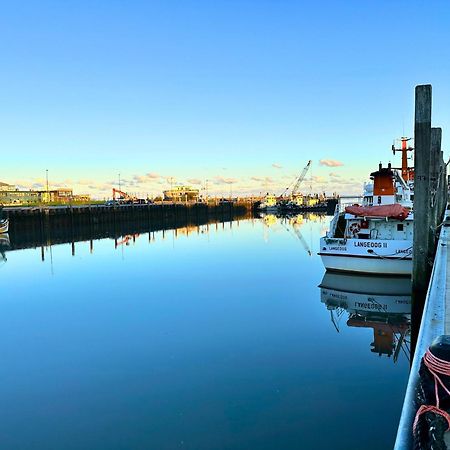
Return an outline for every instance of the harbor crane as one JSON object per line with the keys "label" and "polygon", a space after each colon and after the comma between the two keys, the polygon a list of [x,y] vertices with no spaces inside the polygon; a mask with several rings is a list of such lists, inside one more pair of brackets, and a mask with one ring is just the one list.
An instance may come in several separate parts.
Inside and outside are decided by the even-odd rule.
{"label": "harbor crane", "polygon": [[285,189],[281,196],[282,198],[287,193],[294,182],[296,182],[295,183],[292,189],[291,196],[292,197],[298,194],[299,189],[306,176],[307,173],[312,163],[312,160],[309,160],[307,164],[303,169],[299,177],[295,179],[293,183]]}

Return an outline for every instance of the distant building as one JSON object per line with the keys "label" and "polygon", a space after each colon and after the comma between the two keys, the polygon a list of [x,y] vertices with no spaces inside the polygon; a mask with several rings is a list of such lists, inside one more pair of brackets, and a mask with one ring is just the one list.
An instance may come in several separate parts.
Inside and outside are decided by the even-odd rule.
{"label": "distant building", "polygon": [[[54,202],[60,202],[67,203],[73,200],[73,193],[72,189],[64,188],[63,188],[61,189],[52,190],[48,191],[49,196],[49,200],[47,201]],[[48,192],[42,192],[45,196]]]}
{"label": "distant building", "polygon": [[39,190],[21,190],[11,185],[0,182],[0,205],[8,206],[19,205],[27,205],[43,203],[67,203],[80,201],[90,201],[90,195],[82,195],[74,196],[72,189],[66,188],[56,189],[47,191]]}
{"label": "distant building", "polygon": [[0,191],[12,191],[16,189],[16,187],[12,185],[10,185],[6,183],[0,182]]}
{"label": "distant building", "polygon": [[194,201],[199,201],[199,190],[188,186],[178,186],[171,189],[163,192],[165,201],[181,202]]}
{"label": "distant building", "polygon": [[40,191],[22,190],[15,189],[13,190],[8,190],[0,189],[0,205],[6,205],[4,206],[15,205],[22,205],[33,204],[38,203],[43,201]]}
{"label": "distant building", "polygon": [[91,200],[91,198],[89,194],[83,194],[79,195],[73,195],[72,200],[75,202],[90,202]]}

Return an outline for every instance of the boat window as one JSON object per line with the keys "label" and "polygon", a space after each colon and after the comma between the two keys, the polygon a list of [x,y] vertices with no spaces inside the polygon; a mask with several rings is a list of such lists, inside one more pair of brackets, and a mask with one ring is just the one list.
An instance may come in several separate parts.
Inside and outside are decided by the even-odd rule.
{"label": "boat window", "polygon": [[403,231],[404,229],[403,224],[397,224],[397,231]]}

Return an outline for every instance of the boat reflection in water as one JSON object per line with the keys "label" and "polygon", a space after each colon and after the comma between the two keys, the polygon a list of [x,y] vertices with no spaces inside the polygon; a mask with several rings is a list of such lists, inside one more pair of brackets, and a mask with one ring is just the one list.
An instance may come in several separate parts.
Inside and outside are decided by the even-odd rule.
{"label": "boat reflection in water", "polygon": [[411,281],[409,277],[392,277],[353,275],[330,272],[326,272],[319,286],[321,290],[321,300],[330,312],[332,322],[338,332],[341,319],[347,315],[347,326],[352,327],[372,328],[374,337],[371,347],[371,351],[380,355],[393,356],[393,361],[397,361],[400,351],[404,351],[405,355],[409,358],[411,299]]}
{"label": "boat reflection in water", "polygon": [[10,244],[9,235],[7,234],[0,234],[0,264],[1,264],[7,261],[6,255],[5,252],[10,249]]}

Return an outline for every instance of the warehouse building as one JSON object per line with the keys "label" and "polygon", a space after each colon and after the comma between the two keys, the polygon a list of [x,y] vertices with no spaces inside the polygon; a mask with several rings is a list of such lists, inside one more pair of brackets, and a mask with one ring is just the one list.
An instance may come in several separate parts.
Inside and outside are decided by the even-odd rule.
{"label": "warehouse building", "polygon": [[23,205],[30,205],[44,203],[67,203],[81,201],[85,202],[90,200],[89,195],[73,195],[72,189],[67,188],[53,189],[48,191],[44,190],[21,190],[12,185],[6,183],[0,182],[0,205],[6,206]]}
{"label": "warehouse building", "polygon": [[163,192],[165,201],[182,202],[197,202],[199,199],[199,190],[188,186],[178,186]]}

